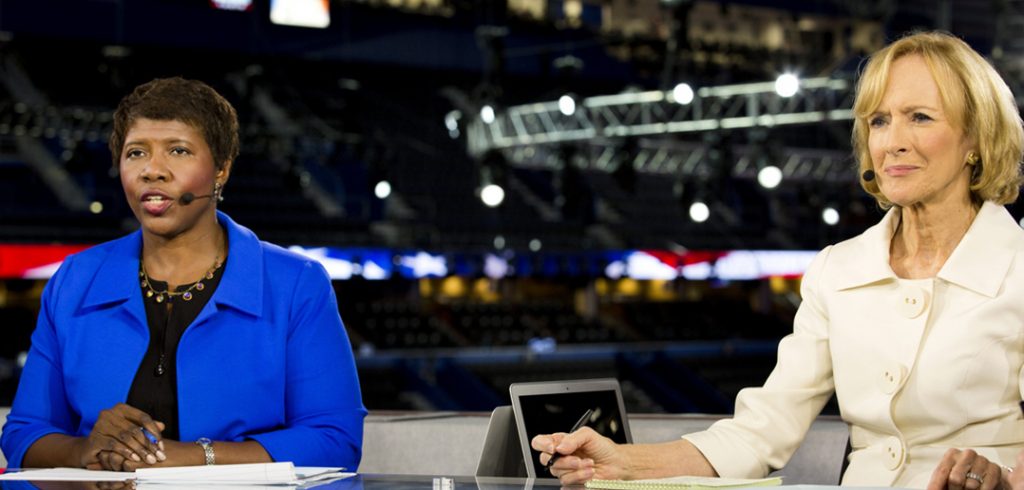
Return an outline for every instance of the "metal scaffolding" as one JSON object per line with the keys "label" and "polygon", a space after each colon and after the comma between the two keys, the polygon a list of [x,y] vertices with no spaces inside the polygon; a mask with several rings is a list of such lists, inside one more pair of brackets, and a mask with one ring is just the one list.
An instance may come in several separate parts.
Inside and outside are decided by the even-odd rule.
{"label": "metal scaffolding", "polygon": [[[618,166],[620,140],[626,138],[642,139],[631,162],[636,171],[697,177],[712,171],[709,165],[700,165],[714,149],[702,141],[682,141],[669,135],[724,130],[848,121],[852,119],[853,88],[851,82],[841,79],[812,78],[800,80],[800,89],[790,97],[778,95],[774,82],[766,82],[701,88],[694,91],[692,101],[685,104],[675,101],[671,91],[652,91],[590,97],[582,100],[570,116],[561,112],[557,100],[510,107],[497,113],[493,122],[488,124],[475,117],[466,126],[469,153],[477,158],[492,150],[500,150],[512,164],[526,167],[555,168],[561,165],[557,148],[563,143],[575,143],[584,158],[573,162],[581,168],[612,171]],[[782,161],[774,162],[788,179],[811,179],[821,181],[846,181],[852,178],[850,154],[846,151],[786,147],[781,153]],[[751,179],[756,173],[758,159],[763,149],[755,145],[733,147],[732,176]]]}

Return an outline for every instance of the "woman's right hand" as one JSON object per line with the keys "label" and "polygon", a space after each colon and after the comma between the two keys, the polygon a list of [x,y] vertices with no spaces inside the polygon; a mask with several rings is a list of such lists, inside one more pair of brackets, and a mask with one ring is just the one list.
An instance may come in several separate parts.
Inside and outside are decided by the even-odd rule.
{"label": "woman's right hand", "polygon": [[532,448],[541,452],[539,459],[544,466],[557,453],[560,457],[548,468],[551,475],[559,478],[560,482],[567,485],[583,483],[591,479],[627,479],[626,458],[621,446],[606,437],[602,436],[589,427],[584,427],[570,434],[562,433],[535,436],[531,442]]}
{"label": "woman's right hand", "polygon": [[[152,444],[143,432],[143,428],[148,431],[160,442],[162,429],[166,428],[163,423],[154,421],[147,413],[122,403],[101,412],[85,442],[79,458],[81,466],[90,469],[102,469],[116,471],[124,471],[122,463],[127,460],[142,464],[154,464],[167,458],[160,444]],[[110,457],[117,455],[121,457]]]}

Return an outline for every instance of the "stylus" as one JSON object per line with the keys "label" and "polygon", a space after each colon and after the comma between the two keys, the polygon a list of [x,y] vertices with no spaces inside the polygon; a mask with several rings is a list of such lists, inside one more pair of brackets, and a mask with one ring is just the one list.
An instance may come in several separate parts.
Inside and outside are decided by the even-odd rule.
{"label": "stylus", "polygon": [[[583,414],[577,421],[570,430],[569,433],[572,433],[576,431],[585,426],[590,417],[593,412],[593,409],[587,409]],[[550,468],[556,460],[557,461],[561,456],[562,454],[554,453],[545,466],[545,468]]]}

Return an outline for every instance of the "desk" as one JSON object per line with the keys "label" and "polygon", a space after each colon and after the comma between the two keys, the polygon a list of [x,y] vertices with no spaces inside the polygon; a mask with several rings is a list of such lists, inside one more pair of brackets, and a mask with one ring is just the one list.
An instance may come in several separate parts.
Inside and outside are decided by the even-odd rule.
{"label": "desk", "polygon": [[[361,474],[352,478],[330,482],[312,488],[319,490],[409,490],[417,489],[444,490],[527,490],[537,488],[564,488],[568,490],[583,490],[583,486],[561,487],[557,481],[550,479],[538,480],[522,478],[472,477],[464,476],[445,477],[437,476],[403,475]],[[127,484],[120,482],[46,482],[4,481],[0,484],[0,489],[7,490],[118,490],[132,488]],[[289,490],[297,487],[279,486],[251,486],[223,485],[206,487],[207,489],[224,490]],[[155,485],[147,487],[152,489],[180,490],[180,487]]]}

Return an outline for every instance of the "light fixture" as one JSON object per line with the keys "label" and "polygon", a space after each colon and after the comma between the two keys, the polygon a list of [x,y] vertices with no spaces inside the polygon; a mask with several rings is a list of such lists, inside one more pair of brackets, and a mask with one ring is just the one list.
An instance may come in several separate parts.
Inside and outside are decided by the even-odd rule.
{"label": "light fixture", "polygon": [[689,209],[689,216],[694,222],[701,223],[705,222],[710,216],[710,210],[706,203],[700,200],[696,200],[691,205]]}
{"label": "light fixture", "polygon": [[486,124],[490,124],[495,121],[496,115],[494,108],[489,104],[485,104],[480,111],[480,117],[482,121]]}
{"label": "light fixture", "polygon": [[694,92],[691,86],[686,83],[679,83],[671,90],[672,97],[675,102],[682,105],[686,105],[692,102],[694,98]]}
{"label": "light fixture", "polygon": [[561,96],[558,101],[559,110],[563,115],[568,116],[572,116],[576,111],[576,99],[571,95],[567,94]]}
{"label": "light fixture", "polygon": [[835,208],[831,206],[826,206],[822,212],[822,218],[823,222],[830,226],[836,225],[839,221],[839,213]]}
{"label": "light fixture", "polygon": [[495,249],[500,250],[504,249],[506,245],[506,238],[502,235],[496,235],[493,241],[493,245]]}
{"label": "light fixture", "polygon": [[761,168],[757,175],[758,182],[764,189],[774,189],[780,184],[783,178],[783,172],[776,166],[772,165],[768,165],[762,168]]}
{"label": "light fixture", "polygon": [[505,191],[501,186],[494,184],[487,184],[481,189],[480,196],[482,202],[489,207],[497,207],[502,203],[505,197]]}
{"label": "light fixture", "polygon": [[374,188],[374,192],[375,196],[379,199],[385,199],[391,195],[392,189],[391,184],[386,180],[381,180],[376,184]]}
{"label": "light fixture", "polygon": [[448,112],[445,116],[444,119],[445,126],[448,131],[449,135],[452,139],[456,139],[460,136],[459,122],[462,117],[462,112],[456,109]]}
{"label": "light fixture", "polygon": [[528,245],[529,249],[533,252],[537,252],[541,250],[542,246],[542,243],[540,239],[534,238],[535,239],[531,239]]}
{"label": "light fixture", "polygon": [[102,203],[98,201],[94,201],[90,204],[89,209],[93,214],[101,214],[104,208]]}
{"label": "light fixture", "polygon": [[775,85],[775,90],[778,95],[782,97],[790,97],[796,94],[799,89],[800,83],[799,78],[795,75],[788,73],[780,75],[776,80]]}

